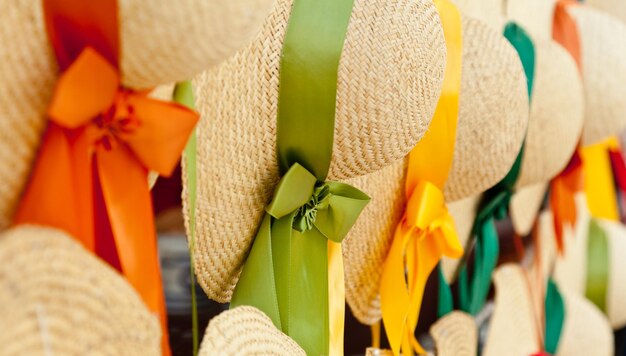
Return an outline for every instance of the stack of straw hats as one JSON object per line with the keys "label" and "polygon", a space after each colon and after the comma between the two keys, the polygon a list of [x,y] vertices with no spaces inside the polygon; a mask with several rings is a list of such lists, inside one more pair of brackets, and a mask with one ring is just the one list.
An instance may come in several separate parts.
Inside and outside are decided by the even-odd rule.
{"label": "stack of straw hats", "polygon": [[29,355],[33,354],[58,355],[77,355],[95,352],[104,355],[159,355],[161,334],[157,318],[150,313],[134,290],[117,272],[77,244],[72,238],[60,231],[41,227],[25,226],[6,231],[0,237],[0,328],[1,355]]}

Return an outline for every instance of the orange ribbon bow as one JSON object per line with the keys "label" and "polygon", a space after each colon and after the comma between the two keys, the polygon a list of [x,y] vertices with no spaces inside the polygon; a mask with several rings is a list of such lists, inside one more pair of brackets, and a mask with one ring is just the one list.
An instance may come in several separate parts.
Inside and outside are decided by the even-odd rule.
{"label": "orange ribbon bow", "polygon": [[60,77],[48,111],[50,122],[30,181],[16,216],[15,223],[30,223],[53,226],[67,231],[124,274],[151,310],[159,314],[163,328],[163,351],[168,354],[165,307],[160,274],[153,214],[147,178],[148,169],[166,176],[171,174],[198,119],[197,114],[177,104],[158,101],[147,97],[147,92],[136,92],[121,87],[117,69],[91,47],[86,47],[77,58]]}
{"label": "orange ribbon bow", "polygon": [[566,168],[556,177],[552,180],[549,198],[553,213],[553,222],[557,247],[557,251],[562,255],[564,247],[563,237],[565,225],[567,225],[571,228],[575,227],[577,217],[577,213],[575,199],[575,195],[583,190],[583,178],[582,161],[577,150]]}

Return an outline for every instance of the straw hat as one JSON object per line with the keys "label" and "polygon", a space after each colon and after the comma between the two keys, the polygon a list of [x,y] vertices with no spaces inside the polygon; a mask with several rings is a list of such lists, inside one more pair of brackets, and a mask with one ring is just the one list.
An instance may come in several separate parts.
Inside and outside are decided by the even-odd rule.
{"label": "straw hat", "polygon": [[525,274],[521,266],[514,264],[506,264],[497,268],[492,276],[496,293],[494,302],[495,306],[491,317],[487,336],[483,352],[483,356],[500,355],[532,355],[541,349],[538,338],[539,333],[534,316],[534,309],[532,297],[529,290]]}
{"label": "straw hat", "polygon": [[583,144],[593,144],[626,128],[626,119],[623,114],[626,110],[626,103],[620,90],[626,82],[626,24],[612,16],[587,6],[571,6],[567,9],[578,25],[581,45],[581,55],[585,96],[585,126],[583,132]]}
{"label": "straw hat", "polygon": [[[505,264],[497,269],[493,276],[496,290],[495,305],[489,327],[483,355],[487,356],[496,355],[516,355],[525,356],[533,354],[540,350],[538,325],[533,313],[534,307],[525,273],[520,265],[514,264]],[[565,318],[556,355],[588,355],[607,356],[613,354],[613,335],[606,319],[593,304],[575,294],[562,292],[565,306]]]}
{"label": "straw hat", "polygon": [[[267,13],[271,0],[210,1],[190,0],[175,1],[159,0],[153,1],[147,6],[145,2],[136,0],[118,0],[119,10],[121,69],[124,84],[134,88],[145,88],[186,79],[205,68],[220,61],[232,53],[252,36]],[[52,93],[58,70],[55,58],[46,33],[41,0],[25,0],[16,2],[4,1],[0,3],[0,64],[0,160],[4,163],[0,167],[0,229],[6,228],[10,223],[21,193],[24,188],[40,142],[40,136],[47,123],[45,113]]]}
{"label": "straw hat", "polygon": [[118,273],[85,250],[69,236],[57,230],[31,226],[24,226],[7,231],[0,236],[0,328],[0,343],[3,355],[45,354],[50,355],[81,355],[93,352],[104,355],[160,355],[160,329],[157,317],[151,314],[133,289]]}
{"label": "straw hat", "polygon": [[626,5],[623,1],[619,0],[586,0],[585,4],[603,11],[606,13],[616,17],[623,21],[626,21]]}
{"label": "straw hat", "polygon": [[[517,155],[527,123],[528,113],[526,85],[522,67],[516,52],[502,36],[477,20],[464,17],[462,21],[463,31],[463,62],[460,95],[458,127],[453,161],[445,192],[448,201],[477,194],[495,183],[504,176]],[[350,183],[368,193],[372,199],[347,237],[344,241],[344,252],[347,301],[358,320],[369,325],[381,318],[378,294],[383,263],[391,245],[395,229],[404,211],[405,160],[396,163],[376,173],[350,180]]]}
{"label": "straw hat", "polygon": [[510,204],[510,211],[515,231],[523,237],[529,233],[535,220],[544,197],[548,182],[565,168],[576,148],[583,128],[584,104],[583,85],[575,61],[564,48],[552,41],[535,40],[535,76],[531,100],[529,124],[520,174],[516,185],[517,191]]}
{"label": "straw hat", "polygon": [[[586,206],[586,198],[581,194],[576,197],[577,211],[578,215],[575,229],[564,236],[565,248],[565,255],[556,257],[556,262],[554,275],[557,282],[563,289],[569,290],[580,295],[585,295],[587,263],[587,252],[588,230],[591,217]],[[606,300],[606,314],[613,329],[618,329],[626,325],[626,307],[623,302],[626,295],[626,276],[623,272],[626,268],[626,226],[616,222],[598,219],[600,226],[604,229],[608,236],[609,251],[608,260],[609,267]],[[543,232],[547,236],[546,239],[554,239],[554,231],[547,227]],[[551,220],[547,220],[546,225],[551,226]]]}
{"label": "straw hat", "polygon": [[289,356],[306,355],[303,349],[294,341],[275,327],[269,317],[256,308],[248,306],[241,306],[222,313],[211,320],[205,332],[198,355],[201,356],[218,355],[280,355]]}
{"label": "straw hat", "polygon": [[437,356],[471,356],[476,355],[478,335],[477,328],[474,319],[468,314],[458,311],[453,311],[439,320],[431,326],[430,333],[434,340],[436,345]]}
{"label": "straw hat", "polygon": [[[224,303],[229,300],[267,204],[280,177],[275,149],[280,55],[292,0],[278,0],[264,24],[260,35],[247,47],[220,66],[205,72],[194,80],[198,98],[197,107],[202,117],[197,129],[197,182],[195,231],[189,232],[189,195],[183,192],[188,233],[195,233],[195,263],[198,280],[210,298]],[[430,0],[358,0],[354,4],[338,69],[335,130],[333,155],[328,180],[341,180],[376,171],[404,157],[425,133],[435,108],[441,87],[445,62],[445,45],[441,25],[435,8]]]}

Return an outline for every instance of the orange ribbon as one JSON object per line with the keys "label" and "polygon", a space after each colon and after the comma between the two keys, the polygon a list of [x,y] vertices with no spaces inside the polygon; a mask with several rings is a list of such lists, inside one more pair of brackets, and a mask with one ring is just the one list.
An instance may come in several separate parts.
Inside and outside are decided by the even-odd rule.
{"label": "orange ribbon", "polygon": [[149,99],[146,92],[135,92],[121,87],[117,69],[92,48],[86,47],[59,79],[48,112],[50,122],[41,147],[39,156],[15,219],[16,224],[28,223],[54,226],[67,231],[80,240],[84,245],[121,271],[138,292],[149,308],[159,315],[163,330],[163,353],[169,354],[165,308],[156,242],[156,235],[147,175],[149,169],[166,176],[171,174],[198,118],[197,114],[179,105]]}
{"label": "orange ribbon", "polygon": [[[583,190],[583,175],[582,162],[578,148],[566,168],[556,177],[552,180],[550,194],[549,198],[551,207],[553,211],[553,222],[557,247],[557,251],[561,254],[564,252],[563,233],[566,224],[572,227],[575,227],[577,215],[575,200],[575,194]],[[554,13],[552,38],[568,51],[576,63],[579,72],[582,72],[582,65],[578,29],[575,20],[568,14],[567,7],[571,6],[575,6],[576,2],[572,0],[559,0],[556,5]]]}
{"label": "orange ribbon", "polygon": [[583,178],[582,161],[577,150],[567,167],[556,177],[552,180],[549,198],[551,207],[553,212],[553,222],[558,253],[563,255],[564,249],[563,236],[565,224],[573,228],[576,223],[577,215],[575,199],[575,195],[583,190]]}

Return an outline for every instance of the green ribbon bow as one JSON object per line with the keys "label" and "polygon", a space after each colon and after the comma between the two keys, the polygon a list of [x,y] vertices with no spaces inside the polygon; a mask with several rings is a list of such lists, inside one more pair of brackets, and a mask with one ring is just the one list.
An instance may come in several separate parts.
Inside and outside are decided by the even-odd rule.
{"label": "green ribbon bow", "polygon": [[293,338],[310,354],[327,354],[329,328],[328,323],[328,300],[327,239],[340,243],[369,201],[369,197],[357,189],[345,184],[335,182],[317,183],[316,177],[296,162],[281,180],[266,213],[240,277],[231,302],[232,307],[240,305],[252,305],[264,311],[278,328]]}
{"label": "green ribbon bow", "polygon": [[310,355],[329,354],[329,310],[328,241],[341,242],[369,200],[367,195],[349,185],[335,182],[325,182],[332,154],[338,65],[353,5],[353,0],[294,0],[281,56],[276,145],[280,170],[284,174],[277,187],[255,238],[232,298],[231,306],[252,305],[266,313],[277,327],[292,338]]}
{"label": "green ribbon bow", "polygon": [[[460,309],[475,316],[482,309],[486,301],[491,283],[491,276],[497,264],[499,249],[498,233],[494,221],[504,219],[508,214],[509,203],[514,192],[514,188],[520,172],[524,149],[523,143],[520,151],[513,165],[507,175],[500,182],[485,193],[481,202],[479,211],[474,223],[473,233],[476,237],[475,245],[474,268],[471,282],[468,282],[467,260],[462,265],[459,276],[459,303]],[[504,30],[504,35],[517,51],[523,66],[526,75],[529,100],[531,95],[534,78],[535,56],[534,46],[528,34],[520,27],[513,23],[508,23]],[[450,287],[443,280],[440,286],[440,293],[439,314],[444,315],[452,310],[452,304],[447,301]]]}
{"label": "green ribbon bow", "polygon": [[608,236],[606,232],[600,225],[596,219],[591,219],[588,232],[587,251],[587,264],[586,285],[585,296],[597,306],[601,311],[606,312],[606,297],[608,285],[609,267],[609,247]]}

